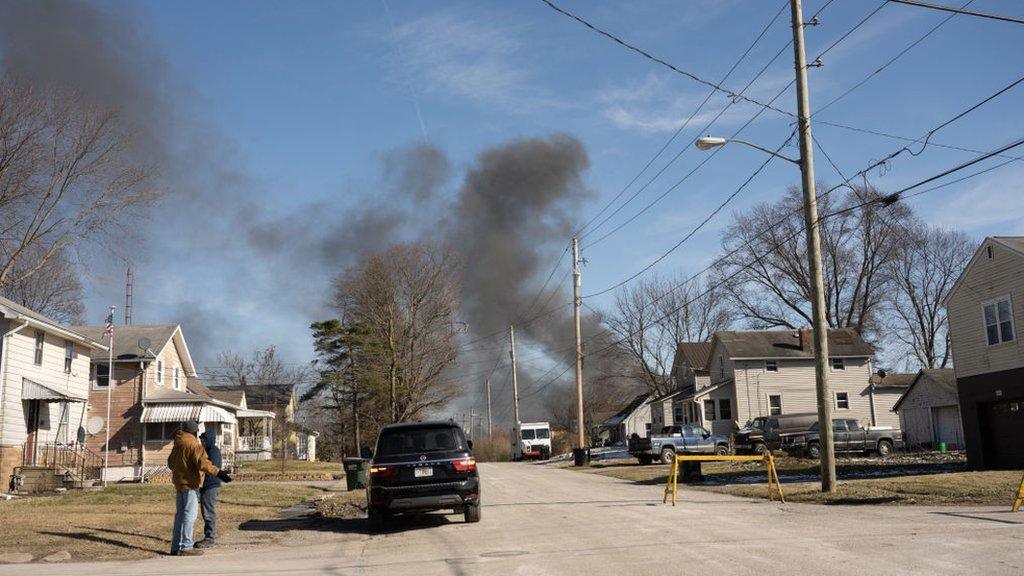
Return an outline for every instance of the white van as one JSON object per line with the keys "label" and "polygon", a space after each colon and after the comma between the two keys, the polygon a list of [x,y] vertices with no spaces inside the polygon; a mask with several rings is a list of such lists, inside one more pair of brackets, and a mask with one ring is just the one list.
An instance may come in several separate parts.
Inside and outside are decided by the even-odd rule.
{"label": "white van", "polygon": [[513,434],[518,440],[513,447],[513,459],[517,461],[525,459],[533,459],[548,460],[551,455],[551,439],[550,426],[548,422],[538,422],[534,423],[519,423]]}

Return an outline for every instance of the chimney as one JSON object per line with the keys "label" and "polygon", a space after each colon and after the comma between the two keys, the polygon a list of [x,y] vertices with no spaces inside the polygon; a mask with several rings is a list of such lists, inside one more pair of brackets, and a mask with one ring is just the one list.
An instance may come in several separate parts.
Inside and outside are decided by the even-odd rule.
{"label": "chimney", "polygon": [[806,328],[802,328],[798,330],[799,336],[799,344],[801,350],[810,350],[810,329]]}

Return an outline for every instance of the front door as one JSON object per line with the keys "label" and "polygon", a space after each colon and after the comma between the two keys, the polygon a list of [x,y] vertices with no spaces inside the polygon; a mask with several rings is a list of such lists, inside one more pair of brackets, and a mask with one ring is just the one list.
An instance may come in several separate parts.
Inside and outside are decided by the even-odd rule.
{"label": "front door", "polygon": [[39,400],[27,400],[27,410],[25,411],[26,425],[26,432],[27,430],[24,458],[25,465],[34,466],[37,462],[38,444],[37,440],[38,436],[39,418],[41,403]]}

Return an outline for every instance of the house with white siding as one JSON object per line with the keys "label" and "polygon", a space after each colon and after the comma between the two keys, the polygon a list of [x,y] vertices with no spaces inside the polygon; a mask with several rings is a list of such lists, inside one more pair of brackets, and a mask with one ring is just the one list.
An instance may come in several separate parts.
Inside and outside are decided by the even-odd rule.
{"label": "house with white siding", "polygon": [[626,443],[629,437],[635,434],[641,437],[648,437],[652,428],[651,413],[651,408],[648,401],[651,397],[651,393],[642,393],[635,397],[617,413],[600,424],[598,431],[598,435],[601,441],[610,445],[621,445]]}
{"label": "house with white siding", "polygon": [[54,468],[59,464],[82,471],[88,456],[82,445],[89,386],[90,353],[105,353],[106,347],[98,341],[5,298],[0,297],[0,479],[3,483],[0,490],[6,491],[15,469],[26,467]]}
{"label": "house with white siding", "polygon": [[923,369],[915,374],[911,374],[911,382],[894,406],[900,420],[900,427],[903,432],[905,444],[912,449],[934,449],[943,443],[948,450],[964,449],[964,438],[960,415],[956,381],[953,369]]}
{"label": "house with white siding", "polygon": [[957,392],[969,467],[974,469],[991,468],[1015,469],[1024,467],[1024,381],[1024,345],[1019,332],[1024,316],[1024,237],[988,237],[981,244],[954,285],[946,299],[948,330],[954,364]]}
{"label": "house with white siding", "polygon": [[[690,407],[691,420],[716,434],[729,435],[753,417],[817,411],[813,341],[809,330],[761,330],[757,331],[721,331],[713,334],[706,368],[709,379],[680,400]],[[873,348],[854,330],[845,328],[828,330],[830,400],[835,418],[855,418],[867,425],[899,427],[898,419],[891,409],[899,395],[879,395],[871,384]]]}

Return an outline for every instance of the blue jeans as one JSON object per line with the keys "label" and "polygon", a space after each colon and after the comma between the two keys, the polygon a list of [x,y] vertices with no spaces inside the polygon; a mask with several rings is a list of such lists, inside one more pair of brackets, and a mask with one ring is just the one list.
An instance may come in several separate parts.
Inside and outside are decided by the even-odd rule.
{"label": "blue jeans", "polygon": [[216,504],[220,488],[218,487],[206,488],[200,491],[200,499],[201,511],[204,522],[204,538],[213,541],[216,537]]}
{"label": "blue jeans", "polygon": [[192,537],[194,526],[198,513],[198,490],[177,490],[176,495],[176,509],[172,535],[171,552],[175,553],[181,550],[188,550],[193,548],[193,541]]}

